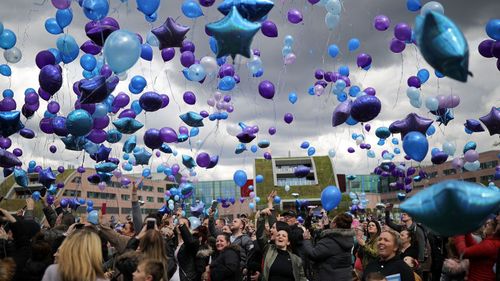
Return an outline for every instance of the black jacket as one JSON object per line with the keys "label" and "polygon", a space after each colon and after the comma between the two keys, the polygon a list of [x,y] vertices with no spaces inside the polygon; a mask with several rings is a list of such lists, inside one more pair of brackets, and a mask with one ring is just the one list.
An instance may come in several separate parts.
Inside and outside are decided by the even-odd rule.
{"label": "black jacket", "polygon": [[394,275],[399,275],[401,281],[415,281],[413,270],[399,257],[401,256],[397,255],[391,259],[387,261],[376,260],[367,265],[364,272],[363,276],[362,281],[366,281],[366,278],[369,273],[375,272],[379,272],[386,277]]}
{"label": "black jacket", "polygon": [[200,275],[197,269],[196,264],[196,256],[199,249],[199,241],[192,236],[187,226],[183,225],[179,228],[184,243],[181,246],[178,252],[176,257],[177,265],[179,268],[179,275],[181,281],[192,281],[200,279]]}
{"label": "black jacket", "polygon": [[355,234],[353,229],[328,229],[321,232],[319,242],[313,247],[311,240],[304,240],[304,249],[310,259],[315,263],[314,267],[315,271],[316,280],[351,280],[352,276],[352,265],[351,252],[354,242],[353,238]]}
{"label": "black jacket", "polygon": [[239,247],[235,245],[230,245],[221,252],[212,262],[210,266],[210,279],[212,280],[237,281],[241,280],[240,273],[240,254]]}

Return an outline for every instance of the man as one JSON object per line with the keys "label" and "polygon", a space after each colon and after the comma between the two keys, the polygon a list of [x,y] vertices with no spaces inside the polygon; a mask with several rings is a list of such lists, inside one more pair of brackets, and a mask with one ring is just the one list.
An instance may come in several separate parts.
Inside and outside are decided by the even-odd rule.
{"label": "man", "polygon": [[240,248],[240,265],[241,269],[246,270],[247,266],[247,257],[250,256],[252,250],[253,250],[254,246],[253,242],[249,236],[243,233],[246,225],[243,220],[239,218],[235,218],[232,223],[231,230],[232,234],[230,238],[232,245],[238,245]]}
{"label": "man", "polygon": [[136,270],[133,274],[133,281],[158,281],[163,280],[165,272],[163,264],[159,261],[150,259],[148,259],[139,263]]}

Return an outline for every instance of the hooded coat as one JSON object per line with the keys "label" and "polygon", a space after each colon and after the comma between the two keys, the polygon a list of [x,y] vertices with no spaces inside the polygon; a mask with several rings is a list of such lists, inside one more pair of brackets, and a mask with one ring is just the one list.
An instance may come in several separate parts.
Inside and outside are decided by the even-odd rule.
{"label": "hooded coat", "polygon": [[354,243],[355,232],[351,229],[343,229],[335,228],[333,229],[327,229],[321,232],[320,237],[316,245],[313,247],[311,240],[304,240],[303,245],[304,250],[310,259],[315,262],[315,272],[316,280],[351,280],[352,276],[351,253]]}

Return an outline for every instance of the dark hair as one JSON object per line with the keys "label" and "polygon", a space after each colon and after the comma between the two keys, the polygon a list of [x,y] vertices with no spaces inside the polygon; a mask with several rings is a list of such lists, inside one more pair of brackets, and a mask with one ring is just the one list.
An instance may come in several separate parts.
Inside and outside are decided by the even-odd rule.
{"label": "dark hair", "polygon": [[275,222],[276,226],[276,229],[277,231],[284,230],[288,232],[289,232],[289,228],[290,228],[288,224],[285,222],[281,221],[277,221]]}
{"label": "dark hair", "polygon": [[[374,239],[375,239],[379,236],[380,236],[382,229],[381,231],[381,227],[378,221],[374,220],[369,220],[367,223],[367,227],[370,223],[374,223],[376,227],[377,231],[374,237],[370,237],[370,232],[369,234],[367,230],[367,241]],[[413,239],[412,241],[414,241]]]}
{"label": "dark hair", "polygon": [[40,232],[34,236],[32,240],[31,247],[31,254],[32,260],[37,261],[42,261],[47,259],[47,258],[51,259],[52,250],[51,246],[45,239],[45,235]]}
{"label": "dark hair", "polygon": [[147,259],[143,261],[138,265],[144,265],[144,271],[145,275],[151,275],[153,281],[158,281],[163,280],[161,279],[165,277],[165,269],[164,264],[160,261],[151,259]]}
{"label": "dark hair", "polygon": [[230,235],[226,233],[221,233],[216,236],[223,236],[225,240],[229,243],[231,243],[230,240]]}
{"label": "dark hair", "polygon": [[207,242],[208,236],[208,228],[202,225],[201,225],[197,228],[196,229],[194,233],[193,232],[193,237],[197,238],[197,239],[201,238],[201,244],[205,244]]}
{"label": "dark hair", "polygon": [[378,281],[385,280],[385,276],[379,272],[372,272],[367,274],[366,279],[368,281]]}
{"label": "dark hair", "polygon": [[343,213],[334,217],[333,221],[336,225],[337,228],[346,229],[350,229],[353,220],[352,216],[344,213]]}
{"label": "dark hair", "polygon": [[69,213],[64,213],[61,220],[61,224],[66,225],[68,227],[75,223],[75,218],[73,214]]}
{"label": "dark hair", "polygon": [[409,237],[411,241],[410,244],[414,246],[417,246],[418,248],[418,240],[416,239],[416,235],[415,231],[411,231],[407,229],[403,229],[400,234],[404,231],[406,231],[407,232]]}

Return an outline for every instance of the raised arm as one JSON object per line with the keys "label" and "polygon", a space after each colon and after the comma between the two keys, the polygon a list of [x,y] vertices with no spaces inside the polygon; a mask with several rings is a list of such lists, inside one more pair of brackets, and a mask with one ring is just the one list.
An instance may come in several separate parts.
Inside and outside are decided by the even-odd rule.
{"label": "raised arm", "polygon": [[139,233],[141,231],[143,222],[142,217],[140,205],[138,198],[136,185],[134,180],[134,182],[132,182],[132,196],[131,194],[132,202],[132,216],[134,228],[135,233]]}

